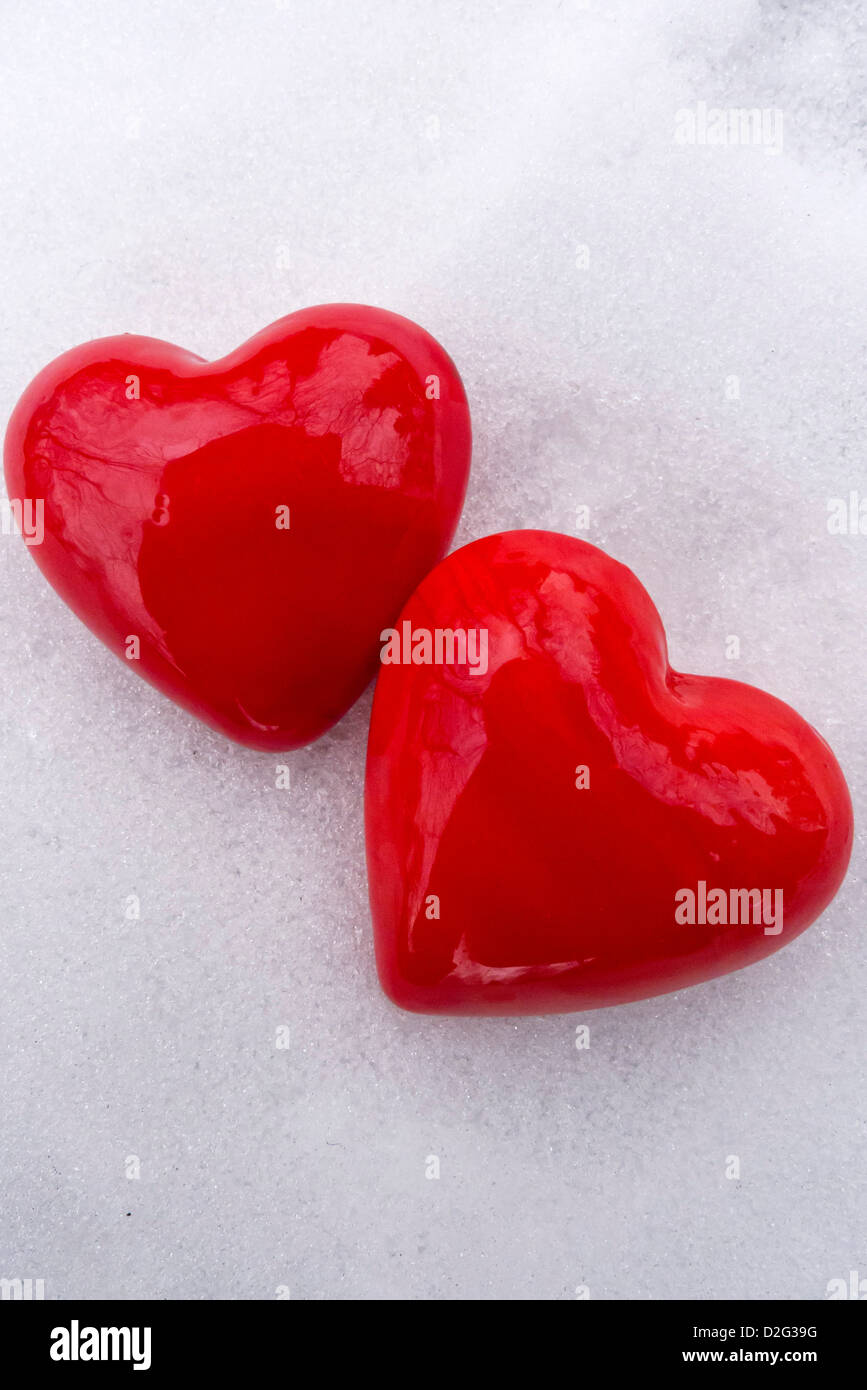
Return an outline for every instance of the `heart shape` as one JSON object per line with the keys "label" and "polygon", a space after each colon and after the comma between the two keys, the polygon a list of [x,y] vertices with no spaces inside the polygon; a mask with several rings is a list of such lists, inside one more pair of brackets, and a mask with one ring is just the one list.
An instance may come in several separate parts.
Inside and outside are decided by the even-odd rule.
{"label": "heart shape", "polygon": [[773,952],[804,930],[829,903],[844,877],[852,844],[852,807],[844,778],[828,745],[794,710],[762,691],[737,682],[677,673],[669,668],[662,620],[630,570],[581,540],[546,532],[522,531],[485,537],[450,555],[420,584],[385,643],[370,727],[366,791],[367,851],[378,969],[383,987],[396,1004],[421,1012],[516,1014],[588,1009],[664,993],[740,968]]}
{"label": "heart shape", "polygon": [[376,672],[380,631],[446,550],[458,520],[468,477],[471,439],[467,400],[454,364],[435,340],[410,320],[362,305],[326,305],[284,317],[223,359],[212,364],[171,344],[131,334],[94,341],[64,354],[41,372],[18,403],[7,432],[5,453],[8,496],[32,525],[33,553],[45,575],[77,615],[111,648],[158,688],[216,729],[255,749],[290,750],[318,737],[347,711]]}

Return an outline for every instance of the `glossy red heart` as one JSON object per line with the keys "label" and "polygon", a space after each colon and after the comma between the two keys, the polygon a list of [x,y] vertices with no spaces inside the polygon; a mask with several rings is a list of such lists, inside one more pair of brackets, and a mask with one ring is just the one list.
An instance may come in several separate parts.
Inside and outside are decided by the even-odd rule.
{"label": "glossy red heart", "polygon": [[327,305],[290,314],[218,362],[210,363],[165,342],[129,335],[97,340],[66,353],[40,372],[17,405],[7,433],[5,454],[8,494],[29,530],[33,554],[48,579],[75,612],[108,646],[166,694],[220,731],[256,749],[290,750],[318,737],[348,710],[376,671],[380,632],[448,546],[462,506],[470,460],[470,419],[464,389],[448,355],[425,331],[402,317],[364,305]]}
{"label": "glossy red heart", "polygon": [[368,862],[378,968],[385,991],[404,1008],[425,1012],[518,1014],[582,1010],[676,990],[747,965],[789,942],[824,910],[844,878],[852,843],[852,809],[844,778],[827,744],[795,711],[770,695],[737,682],[677,673],[669,667],[662,623],[647,593],[629,570],[586,542],[553,533],[524,531],[485,537],[450,555],[422,582],[384,643],[370,729],[366,794]]}

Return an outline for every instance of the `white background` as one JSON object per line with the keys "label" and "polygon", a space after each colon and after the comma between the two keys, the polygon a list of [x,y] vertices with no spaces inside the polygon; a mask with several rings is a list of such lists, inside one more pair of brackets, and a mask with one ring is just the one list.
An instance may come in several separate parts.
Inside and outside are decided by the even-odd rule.
{"label": "white background", "polygon": [[[131,330],[216,356],[303,304],[346,299],[382,305],[422,322],[456,358],[474,411],[475,463],[457,542],[518,525],[574,531],[579,505],[592,508],[588,537],[634,568],[664,615],[675,667],[749,680],[795,705],[832,742],[863,812],[866,537],[828,534],[827,501],[867,487],[864,469],[867,263],[863,80],[865,41],[857,4],[599,0],[521,3],[209,3],[3,0],[0,7],[1,407],[4,418],[35,371],[77,341]],[[45,1279],[47,1297],[254,1298],[451,1298],[621,1298],[824,1297],[828,1280],[866,1271],[864,1038],[867,1004],[862,844],[838,900],[803,938],[760,966],[677,995],[579,1017],[488,1021],[404,1016],[383,998],[374,976],[360,806],[369,693],[328,737],[291,757],[292,790],[275,789],[275,758],[232,746],[162,699],[98,644],[47,586],[18,538],[0,536],[2,818],[0,1276]],[[780,110],[783,151],[676,144],[676,112],[698,104]],[[573,1046],[578,1022],[590,1023],[590,1050]],[[741,660],[725,659],[727,636],[740,636]],[[141,899],[140,921],[123,918],[130,894]],[[740,1181],[725,1178],[728,1156],[740,1158]]]}

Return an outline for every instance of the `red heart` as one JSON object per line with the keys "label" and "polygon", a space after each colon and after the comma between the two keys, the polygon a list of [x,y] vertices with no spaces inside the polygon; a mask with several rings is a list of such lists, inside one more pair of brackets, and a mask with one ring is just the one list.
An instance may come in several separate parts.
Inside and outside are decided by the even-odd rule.
{"label": "red heart", "polygon": [[366,797],[369,872],[379,974],[386,992],[405,1009],[450,1013],[541,1013],[591,1008],[663,993],[737,969],[774,951],[797,935],[827,906],[844,877],[852,844],[852,807],[841,771],[825,741],[790,707],[747,684],[674,672],[668,667],[664,629],[647,593],[629,570],[585,542],[550,532],[524,531],[486,537],[452,554],[427,577],[407,604],[387,644],[375,694],[369,742]]}
{"label": "red heart", "polygon": [[458,373],[444,350],[420,327],[395,314],[361,305],[327,305],[289,315],[214,364],[158,340],[128,335],[91,342],[66,353],[41,372],[16,406],[5,441],[8,494],[38,541],[38,506],[44,507],[44,540],[32,550],[45,575],[78,616],[112,649],[161,690],[219,730],[254,748],[288,750],[318,737],[350,708],[376,670],[380,631],[448,546],[462,507],[470,459],[470,415]]}

